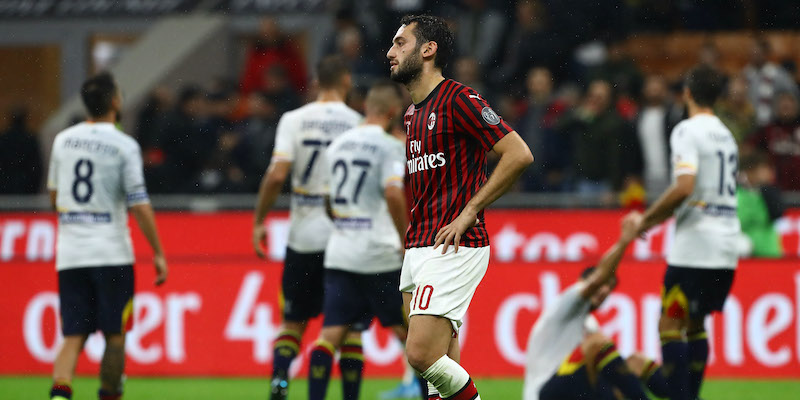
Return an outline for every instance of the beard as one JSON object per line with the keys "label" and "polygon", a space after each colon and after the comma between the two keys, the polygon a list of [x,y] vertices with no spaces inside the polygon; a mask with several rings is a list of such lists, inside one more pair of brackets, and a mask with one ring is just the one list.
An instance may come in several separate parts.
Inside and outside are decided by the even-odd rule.
{"label": "beard", "polygon": [[422,71],[422,58],[417,51],[414,51],[410,57],[402,64],[398,64],[390,74],[390,78],[394,81],[401,84],[406,85],[418,78]]}

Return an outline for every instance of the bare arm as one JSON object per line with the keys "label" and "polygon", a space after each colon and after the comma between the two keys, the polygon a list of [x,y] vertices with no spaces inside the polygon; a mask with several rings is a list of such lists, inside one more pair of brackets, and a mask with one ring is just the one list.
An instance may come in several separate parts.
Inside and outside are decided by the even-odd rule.
{"label": "bare arm", "polygon": [[452,222],[439,230],[436,236],[434,248],[444,244],[442,252],[444,255],[451,242],[457,252],[461,237],[467,229],[475,225],[478,213],[509,190],[522,173],[526,167],[532,163],[534,159],[529,148],[522,138],[514,130],[497,142],[493,149],[500,157],[498,164],[490,177],[466,205],[457,218]]}
{"label": "bare arm", "polygon": [[641,221],[641,214],[634,212],[624,218],[622,224],[622,231],[619,239],[603,256],[596,266],[592,274],[585,279],[585,285],[581,292],[582,297],[588,299],[604,284],[615,275],[616,270],[620,263],[628,246],[635,238],[637,234],[637,229]]}
{"label": "bare arm", "polygon": [[133,215],[140,229],[146,238],[154,253],[154,265],[156,269],[156,278],[155,283],[157,286],[163,284],[166,280],[168,272],[167,266],[163,251],[157,230],[154,212],[152,207],[148,202],[130,207],[130,211]]}
{"label": "bare arm", "polygon": [[274,204],[276,199],[280,193],[282,187],[290,172],[291,166],[291,162],[287,161],[279,161],[271,163],[261,183],[255,207],[253,226],[253,244],[256,254],[261,258],[266,258],[265,249],[266,231],[263,224],[267,214]]}
{"label": "bare arm", "polygon": [[394,186],[389,186],[384,189],[384,194],[387,204],[388,210],[391,216],[396,229],[400,238],[401,244],[404,244],[405,234],[408,227],[408,218],[405,193],[402,187]]}
{"label": "bare arm", "polygon": [[690,196],[694,189],[695,181],[695,176],[690,174],[684,174],[678,176],[676,180],[658,200],[644,213],[641,224],[638,230],[638,234],[643,234],[653,227],[661,223],[673,215],[674,211]]}

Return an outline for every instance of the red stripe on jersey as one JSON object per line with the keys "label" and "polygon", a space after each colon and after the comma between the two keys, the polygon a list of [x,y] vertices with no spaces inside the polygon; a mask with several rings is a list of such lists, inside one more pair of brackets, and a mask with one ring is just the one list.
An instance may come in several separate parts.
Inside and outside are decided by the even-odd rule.
{"label": "red stripe on jersey", "polygon": [[[486,101],[472,89],[448,78],[441,83],[420,103],[409,107],[404,117],[407,136],[406,144],[408,189],[412,200],[410,224],[406,234],[406,248],[432,246],[437,232],[444,226],[453,221],[487,179],[486,153],[504,136],[512,130],[490,107]],[[484,213],[479,212],[479,224],[468,230],[462,239],[462,245],[468,247],[483,247],[489,244],[484,221]]]}

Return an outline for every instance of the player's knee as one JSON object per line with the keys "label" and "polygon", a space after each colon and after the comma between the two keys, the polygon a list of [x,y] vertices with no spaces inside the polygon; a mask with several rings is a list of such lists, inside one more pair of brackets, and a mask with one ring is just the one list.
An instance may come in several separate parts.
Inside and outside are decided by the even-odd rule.
{"label": "player's knee", "polygon": [[683,319],[678,319],[663,315],[659,319],[659,331],[663,333],[669,331],[681,331],[686,329],[687,321]]}
{"label": "player's knee", "polygon": [[125,335],[119,334],[113,334],[111,335],[106,335],[106,347],[111,348],[125,348]]}
{"label": "player's knee", "polygon": [[346,337],[356,339],[360,339],[360,333],[355,335],[351,334],[347,335],[347,328],[343,326],[333,326],[329,327],[324,327],[320,333],[320,339],[330,344],[335,348],[339,348]]}
{"label": "player's knee", "polygon": [[406,353],[409,364],[413,368],[418,372],[421,373],[427,370],[432,364],[429,360],[430,356],[427,350],[418,346],[412,346],[406,348]]}
{"label": "player's knee", "polygon": [[583,353],[586,358],[591,360],[605,347],[609,344],[612,344],[612,342],[609,338],[604,335],[600,333],[593,333],[586,336],[583,341],[581,347]]}
{"label": "player's knee", "polygon": [[687,328],[687,335],[691,336],[701,334],[705,332],[705,323],[704,319],[692,319],[688,321]]}
{"label": "player's knee", "polygon": [[632,354],[626,359],[626,363],[629,369],[633,374],[637,376],[641,376],[646,366],[649,361],[649,359],[642,354],[637,352]]}

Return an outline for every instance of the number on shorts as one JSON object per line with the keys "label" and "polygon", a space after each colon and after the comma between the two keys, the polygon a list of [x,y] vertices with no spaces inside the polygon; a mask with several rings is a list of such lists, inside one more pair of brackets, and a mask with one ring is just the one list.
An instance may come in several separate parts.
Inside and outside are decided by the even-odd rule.
{"label": "number on shorts", "polygon": [[[422,288],[421,294],[420,291],[420,286],[417,287],[412,306],[415,305],[420,310],[427,310],[430,304],[431,297],[433,292],[433,288],[431,285],[427,285]],[[425,298],[425,301],[423,305],[423,298]],[[427,293],[427,299],[425,297]]]}

